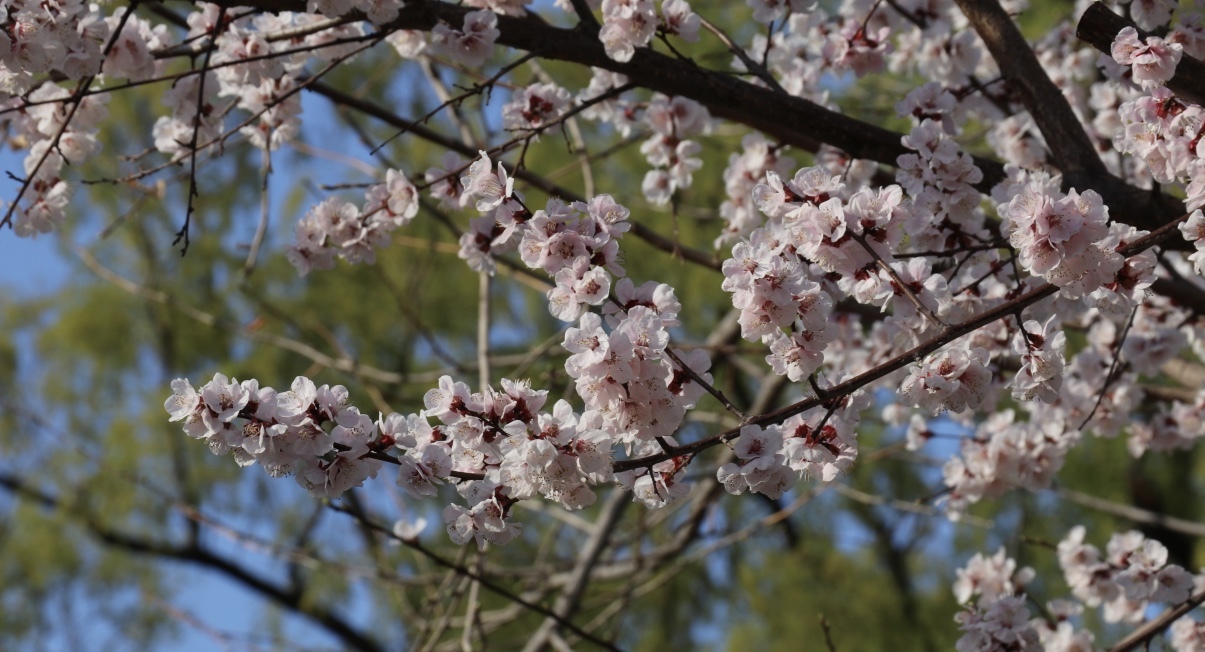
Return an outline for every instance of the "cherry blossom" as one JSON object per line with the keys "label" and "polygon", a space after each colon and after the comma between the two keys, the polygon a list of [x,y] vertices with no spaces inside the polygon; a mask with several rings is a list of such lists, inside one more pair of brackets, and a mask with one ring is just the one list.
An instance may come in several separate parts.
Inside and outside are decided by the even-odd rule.
{"label": "cherry blossom", "polygon": [[[1177,65],[1182,55],[1183,47],[1178,43],[1168,43],[1157,37],[1149,37],[1140,41],[1136,29],[1127,26],[1119,32],[1113,44],[1112,55],[1117,64],[1132,66],[1134,82],[1149,90],[1161,85],[1173,76]],[[1139,6],[1147,3],[1139,2]],[[1146,17],[1151,18],[1149,12]]]}
{"label": "cherry blossom", "polygon": [[1055,319],[1052,315],[1043,325],[1033,320],[1027,321],[1015,337],[1013,345],[1014,352],[1021,356],[1022,366],[1013,382],[1013,396],[1019,400],[1028,401],[1036,398],[1048,403],[1055,402],[1062,384],[1062,372],[1064,367],[1065,335],[1062,331],[1053,332]]}
{"label": "cherry blossom", "polygon": [[435,26],[431,33],[429,48],[433,53],[449,57],[467,66],[480,66],[492,54],[494,43],[500,33],[497,29],[497,15],[489,9],[465,13],[463,25],[459,30],[442,23]]}
{"label": "cherry blossom", "polygon": [[[310,93],[338,96],[322,77],[358,53],[379,46],[398,55],[370,60],[404,67],[439,96],[437,109],[419,121],[374,105],[375,118],[439,146],[411,148],[418,161],[333,181],[295,223],[282,251],[301,277],[346,264],[372,264],[402,233],[436,214],[467,268],[485,275],[514,270],[540,286],[548,312],[565,329],[545,356],[564,360],[538,381],[492,377],[486,364],[476,385],[446,374],[409,411],[385,413],[352,404],[349,388],[297,377],[286,390],[217,373],[205,382],[176,378],[164,405],[169,420],[216,455],[293,480],[312,496],[335,500],[385,473],[412,500],[439,501],[448,537],[457,544],[503,544],[524,533],[517,506],[544,500],[566,510],[588,509],[611,484],[650,509],[671,505],[702,484],[779,499],[802,483],[841,483],[859,462],[859,437],[885,420],[906,449],[938,455],[944,438],[958,436],[957,449],[928,477],[937,507],[953,521],[1011,490],[1044,491],[1084,441],[1121,435],[1131,456],[1189,451],[1205,436],[1205,390],[1167,386],[1175,365],[1205,357],[1205,330],[1192,298],[1205,290],[1205,165],[1200,144],[1205,112],[1185,85],[1167,86],[1185,57],[1205,57],[1205,18],[1169,0],[1132,0],[1107,56],[1074,40],[1074,24],[1058,25],[1020,56],[1045,73],[1063,105],[1036,106],[1013,61],[997,60],[999,42],[956,3],[851,1],[823,7],[806,0],[747,0],[742,11],[763,29],[712,30],[685,0],[524,1],[475,0],[418,7],[388,0],[307,0],[288,13],[202,4],[181,21],[101,3],[14,0],[0,7],[0,125],[23,160],[4,220],[19,237],[70,229],[73,189],[105,147],[121,146],[122,170],[104,182],[160,195],[155,174],[189,179],[184,244],[196,198],[226,151],[248,151],[270,165],[323,127],[302,112]],[[1168,562],[1168,548],[1136,532],[1112,534],[1102,553],[1080,525],[1058,545],[1057,556],[1073,600],[1043,603],[1026,594],[1035,578],[1005,552],[971,557],[954,584],[962,649],[1091,649],[1094,634],[1078,628],[1084,608],[1102,607],[1105,621],[1139,623],[1151,604],[1183,604],[1195,586],[1191,573]],[[700,289],[642,277],[644,243],[710,271],[732,301],[713,340],[698,341]],[[926,82],[893,95],[900,134],[864,125],[843,86],[873,72]],[[110,94],[154,83],[162,90],[134,146],[104,134]],[[630,142],[648,164],[628,171],[589,166]],[[542,160],[554,140],[581,168],[566,182]],[[1185,618],[1171,627],[1174,648],[1202,648],[1201,625]],[[695,217],[716,251],[693,250],[676,229]],[[721,56],[672,80],[689,62],[680,43],[701,41],[693,50]],[[788,388],[775,406],[763,406],[750,389],[779,381]],[[498,44],[523,52],[491,77],[486,68]],[[576,77],[523,56],[600,66]],[[393,530],[414,544],[425,520],[402,519]],[[363,129],[364,151],[391,160],[371,128]],[[650,216],[660,210],[673,217],[673,239]],[[931,418],[942,414],[963,430],[953,436]],[[795,107],[804,117],[771,114],[764,107]],[[727,161],[724,170],[704,168],[704,159]],[[1084,127],[1068,145],[1066,125]],[[537,139],[562,124],[564,137]],[[582,133],[614,142],[584,144]]]}
{"label": "cherry blossom", "polygon": [[1199,208],[1193,212],[1188,220],[1181,224],[1180,230],[1186,240],[1193,244],[1196,250],[1188,259],[1192,262],[1196,273],[1205,275],[1205,217]]}
{"label": "cherry blossom", "polygon": [[509,103],[502,108],[502,115],[504,127],[511,130],[532,130],[547,126],[556,120],[567,109],[571,99],[568,91],[552,83],[542,83],[529,86],[516,92]]}
{"label": "cherry blossom", "polygon": [[1107,622],[1135,622],[1141,619],[1148,601],[1175,604],[1187,600],[1194,587],[1193,576],[1179,566],[1167,565],[1167,549],[1160,543],[1146,538],[1136,531],[1112,535],[1103,556],[1097,547],[1085,543],[1086,529],[1077,525],[1058,545],[1058,558],[1067,582],[1075,596],[1090,607],[1103,606],[1103,615]]}
{"label": "cherry blossom", "polygon": [[901,386],[900,395],[914,405],[935,413],[947,410],[960,413],[968,407],[975,408],[984,401],[990,382],[991,373],[986,366],[989,361],[989,352],[980,348],[969,349],[954,348],[928,358],[912,370]]}
{"label": "cherry blossom", "polygon": [[636,48],[646,46],[658,25],[653,0],[603,0],[602,5],[603,22],[599,37],[605,48],[607,56],[619,62],[625,62],[631,60]]}

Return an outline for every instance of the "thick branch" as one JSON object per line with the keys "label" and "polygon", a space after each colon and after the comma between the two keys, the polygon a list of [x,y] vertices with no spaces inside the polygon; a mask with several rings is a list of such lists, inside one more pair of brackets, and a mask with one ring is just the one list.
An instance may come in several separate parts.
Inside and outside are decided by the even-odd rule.
{"label": "thick branch", "polygon": [[[638,48],[630,61],[621,63],[608,58],[599,39],[581,30],[556,28],[535,17],[498,16],[499,43],[545,58],[601,68],[626,75],[635,85],[664,94],[689,98],[707,107],[712,115],[754,128],[784,144],[815,152],[823,142],[841,149],[853,157],[895,166],[897,157],[910,151],[901,144],[902,134],[826,109],[812,102],[759,86],[727,73],[702,68],[693,61],[674,58],[647,48]],[[1090,188],[1100,193],[1115,218],[1149,232],[1184,212],[1180,201],[1133,187],[1107,173],[1101,167],[1064,163],[1064,185],[1082,190]],[[409,29],[429,31],[440,21],[459,26],[470,8],[432,1],[424,5],[408,4],[386,29]],[[1006,177],[1001,162],[974,157],[985,178],[975,187],[985,193]],[[304,3],[294,0],[253,0],[250,5],[270,11],[304,11]],[[1043,113],[1042,105],[1036,104],[1035,120]],[[1067,103],[1059,93],[1058,100]]]}
{"label": "thick branch", "polygon": [[[543,58],[596,67],[623,74],[638,86],[669,95],[686,97],[706,106],[713,115],[752,127],[783,143],[815,152],[823,142],[839,148],[856,158],[872,160],[894,167],[897,156],[910,152],[901,143],[901,134],[826,109],[810,101],[758,86],[727,73],[702,68],[693,61],[674,58],[647,48],[638,48],[630,61],[621,63],[609,58],[597,37],[582,30],[554,27],[533,16],[518,17],[499,15],[497,44],[526,51]],[[409,4],[402,9],[397,19],[384,28],[429,31],[440,22],[458,26],[462,24],[464,14],[473,9],[440,2]],[[298,0],[260,0],[244,1],[220,0],[215,4],[249,6],[269,11],[305,11],[305,3]],[[976,163],[985,173],[980,188],[986,191],[1004,178],[1003,166],[997,162],[976,157]]]}
{"label": "thick branch", "polygon": [[997,0],[955,0],[986,45],[1000,69],[1009,88],[1017,94],[1033,118],[1050,148],[1054,164],[1064,172],[1086,172],[1100,176],[1106,175],[1107,171],[1085,131],[1063,94],[1046,73],[1016,25]]}
{"label": "thick branch", "polygon": [[[1114,218],[1150,232],[1184,211],[1181,202],[1168,196],[1136,188],[1108,173],[1085,130],[1063,94],[1050,79],[1013,21],[996,0],[956,0],[989,49],[1010,89],[1016,92],[1038,126],[1051,150],[1053,162],[1063,173],[1064,188],[1093,189],[1101,195]],[[1088,13],[1101,10],[1118,20],[1122,19],[1102,7],[1095,6]],[[1108,45],[1121,27],[1117,27],[1107,39]],[[1110,51],[1107,44],[1102,51]]]}

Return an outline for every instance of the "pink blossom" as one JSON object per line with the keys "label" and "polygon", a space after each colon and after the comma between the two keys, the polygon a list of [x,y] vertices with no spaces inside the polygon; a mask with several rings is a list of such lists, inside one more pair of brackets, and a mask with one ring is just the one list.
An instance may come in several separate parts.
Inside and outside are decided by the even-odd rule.
{"label": "pink blossom", "polygon": [[1143,43],[1134,27],[1126,27],[1119,32],[1112,45],[1112,56],[1117,63],[1132,66],[1133,81],[1148,90],[1162,85],[1174,76],[1176,66],[1182,56],[1183,46],[1178,43],[1169,43],[1158,37],[1147,37]]}

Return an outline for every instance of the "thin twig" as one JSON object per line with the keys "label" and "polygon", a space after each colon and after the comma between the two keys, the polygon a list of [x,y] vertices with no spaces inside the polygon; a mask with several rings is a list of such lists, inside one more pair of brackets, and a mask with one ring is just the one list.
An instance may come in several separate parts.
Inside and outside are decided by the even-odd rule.
{"label": "thin twig", "polygon": [[711,383],[707,382],[685,363],[671,348],[667,347],[665,352],[690,380],[698,384],[714,397],[728,410],[736,416],[743,422],[748,417],[740,410],[719,390]]}
{"label": "thin twig", "polygon": [[[490,89],[504,76],[519,66],[533,58],[533,54],[529,53],[504,66],[495,74],[483,82],[477,83],[461,94],[443,100],[439,105],[417,120],[418,123],[425,123],[431,118],[437,115],[445,108],[457,104],[470,97],[481,94]],[[386,139],[370,151],[370,154],[375,154],[381,149],[397,138],[405,134],[408,129],[402,128]]]}
{"label": "thin twig", "polygon": [[1092,419],[1099,408],[1110,386],[1116,379],[1120,365],[1122,347],[1134,320],[1138,308],[1137,304],[1132,310],[1114,348],[1113,359],[1103,385],[1093,408],[1078,428],[1082,431]]}
{"label": "thin twig", "polygon": [[270,209],[269,180],[272,171],[271,156],[271,130],[265,136],[265,144],[262,151],[260,219],[249,250],[248,257],[241,272],[244,279],[248,278],[254,269],[258,255],[266,234],[269,221]]}
{"label": "thin twig", "polygon": [[863,234],[857,233],[852,230],[847,230],[846,233],[859,243],[874,260],[879,268],[888,275],[895,285],[934,326],[939,328],[947,326],[935,313],[919,299],[909,286],[898,274],[866,240]]}
{"label": "thin twig", "polygon": [[826,647],[829,652],[836,652],[836,648],[832,638],[830,625],[823,613],[819,613],[819,623],[823,633]]}
{"label": "thin twig", "polygon": [[[532,611],[553,619],[561,626],[573,632],[577,635],[606,650],[621,652],[613,643],[603,640],[558,615],[546,607],[529,601],[502,586],[462,565],[449,560],[426,548],[416,539],[408,539],[395,535],[391,529],[364,518],[364,523],[369,527],[380,532],[428,558],[438,565],[449,569],[462,576],[479,581],[483,587],[511,601],[522,605]],[[348,511],[345,507],[333,503],[328,506],[338,512],[347,514],[358,519],[362,518]]]}
{"label": "thin twig", "polygon": [[1191,521],[1125,504],[1115,502],[1066,488],[1061,487],[1053,490],[1060,496],[1067,500],[1085,507],[1122,518],[1136,523],[1155,526],[1189,536],[1205,538],[1205,523]]}
{"label": "thin twig", "polygon": [[754,60],[721,29],[705,19],[700,18],[700,24],[706,29],[714,34],[725,46],[731,52],[744,64],[748,71],[764,82],[774,91],[790,95],[773,76],[765,65]]}
{"label": "thin twig", "polygon": [[479,288],[477,338],[478,380],[480,391],[485,392],[490,384],[491,376],[489,353],[490,313],[490,274],[482,270],[479,274]]}

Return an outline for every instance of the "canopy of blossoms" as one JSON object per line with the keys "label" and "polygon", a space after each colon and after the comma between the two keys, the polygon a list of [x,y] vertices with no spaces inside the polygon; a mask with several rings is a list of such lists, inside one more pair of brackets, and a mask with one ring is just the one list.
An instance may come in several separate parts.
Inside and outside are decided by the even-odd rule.
{"label": "canopy of blossoms", "polygon": [[[751,492],[777,498],[805,483],[833,483],[859,461],[858,429],[868,411],[907,431],[907,448],[919,451],[932,438],[928,418],[946,413],[973,431],[942,467],[941,510],[956,520],[980,501],[1049,488],[1068,455],[1086,438],[1125,436],[1130,454],[1191,449],[1205,434],[1205,387],[1152,387],[1173,362],[1199,366],[1205,352],[1205,150],[1200,150],[1205,100],[1205,14],[1165,0],[1079,5],[1075,18],[1031,45],[1012,21],[1023,0],[877,1],[746,0],[759,29],[741,43],[680,0],[563,0],[537,10],[523,1],[264,0],[243,6],[194,2],[186,15],[127,6],[12,0],[0,9],[0,123],[26,151],[19,192],[3,205],[2,224],[21,237],[50,233],[71,218],[72,166],[99,155],[109,95],[151,83],[164,88],[147,155],[129,183],[172,168],[191,171],[178,246],[188,249],[197,169],[236,140],[268,153],[296,139],[304,126],[300,91],[320,89],[323,75],[371,47],[391,47],[405,63],[436,59],[491,75],[473,92],[485,92],[533,57],[592,67],[588,86],[568,89],[552,78],[512,89],[498,116],[507,139],[481,144],[429,135],[447,153],[426,169],[384,169],[358,200],[333,192],[299,219],[286,254],[300,276],[372,261],[424,210],[441,211],[459,225],[459,257],[484,276],[506,265],[545,279],[548,312],[560,322],[574,396],[556,400],[524,379],[440,378],[416,413],[373,414],[349,402],[346,388],[291,380],[177,379],[165,404],[171,420],[217,455],[294,480],[316,497],[333,498],[384,473],[415,498],[458,495],[441,509],[447,533],[455,543],[503,544],[523,532],[512,506],[541,499],[575,511],[594,504],[599,486],[618,485],[653,510],[685,498],[706,450],[724,450],[714,478],[731,494]],[[1137,645],[1168,629],[1174,650],[1205,650],[1205,628],[1180,615],[1205,600],[1205,579],[1168,562],[1164,546],[1137,533],[1103,533],[1104,553],[1077,527],[1056,545],[1069,596],[1036,609],[1025,593],[1033,575],[1001,552],[972,558],[958,576],[960,650],[1092,650],[1094,634],[1075,625],[1085,608],[1134,626]],[[623,252],[629,238],[639,238],[721,273],[741,338],[764,347],[763,370],[806,388],[801,399],[781,407],[739,405],[712,384],[712,353],[676,340],[674,329],[694,313],[665,282],[627,276]],[[584,193],[555,185],[524,153],[540,137],[558,137],[571,119],[600,123],[618,140],[635,138],[647,163],[640,189],[606,186]],[[703,178],[725,189],[712,252],[684,251],[643,226],[633,198],[668,207]],[[907,132],[896,133],[842,114],[831,99],[834,82],[882,73],[923,81],[894,104]],[[704,168],[701,151],[713,131],[737,125],[747,133],[722,170]],[[712,38],[731,51],[734,74],[697,65],[674,48]],[[700,437],[683,437],[684,421],[703,402],[721,405],[735,422]],[[1151,604],[1167,605],[1166,618],[1142,625]],[[525,199],[525,186],[552,196],[541,206]],[[1132,416],[1143,403],[1157,405],[1150,419]]]}

